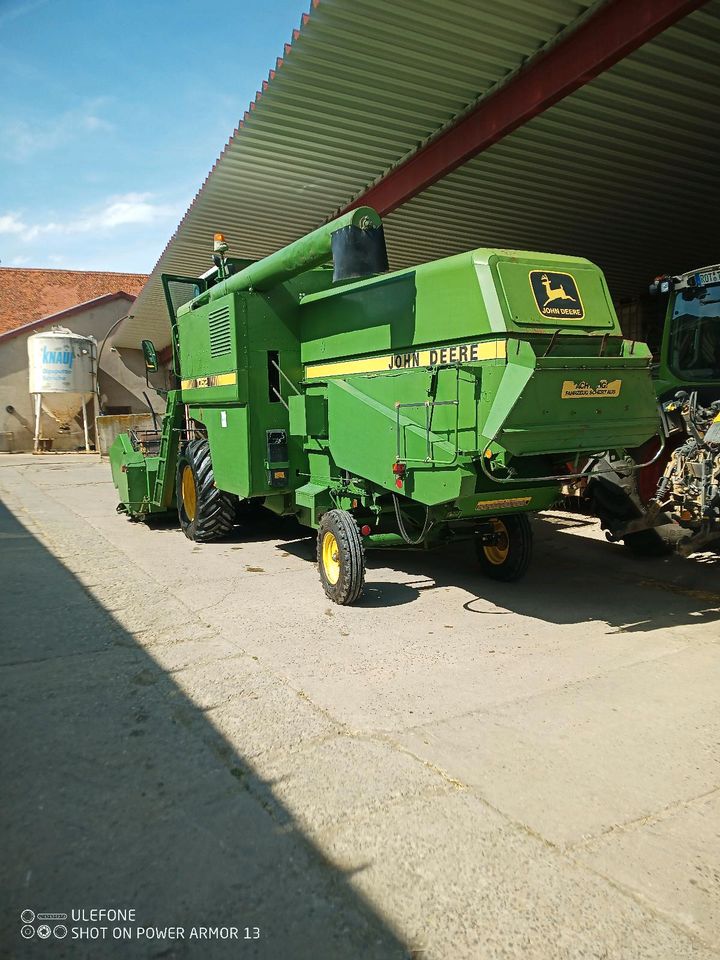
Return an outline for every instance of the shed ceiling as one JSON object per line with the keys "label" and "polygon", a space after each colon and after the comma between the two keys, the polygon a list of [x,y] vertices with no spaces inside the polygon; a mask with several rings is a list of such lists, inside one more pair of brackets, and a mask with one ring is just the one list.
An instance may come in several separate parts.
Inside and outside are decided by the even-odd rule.
{"label": "shed ceiling", "polygon": [[599,0],[506,0],[500,5],[494,0],[422,0],[362,0],[322,0],[314,3],[218,159],[157,263],[147,285],[114,342],[132,346],[144,337],[154,338],[158,346],[169,343],[169,330],[160,277],[161,272],[197,276],[211,266],[212,235],[219,230],[227,236],[233,256],[260,258],[320,225],[326,218],[454,120],[579,21]]}
{"label": "shed ceiling", "polygon": [[[223,231],[234,255],[258,259],[314,228],[502,84],[527,62],[595,12],[603,1],[514,0],[468,3],[463,0],[399,0],[391,5],[382,0],[321,0],[306,17],[207,178],[162,255],[115,342],[130,346],[149,336],[161,347],[170,341],[160,273],[199,275],[209,267],[212,233]],[[714,120],[720,76],[720,0],[712,0],[612,68],[427,189],[385,219],[391,266],[400,267],[479,246],[502,246],[586,255],[604,268],[616,298],[639,292],[653,275],[719,259],[716,245],[718,128]]]}
{"label": "shed ceiling", "polygon": [[615,298],[638,294],[658,273],[683,271],[720,259],[718,235],[718,158],[720,154],[720,128],[714,118],[720,83],[720,3],[715,0],[674,25],[609,70],[459,168],[385,218],[385,229],[393,264],[398,267],[480,246],[503,246],[586,256],[603,267]]}

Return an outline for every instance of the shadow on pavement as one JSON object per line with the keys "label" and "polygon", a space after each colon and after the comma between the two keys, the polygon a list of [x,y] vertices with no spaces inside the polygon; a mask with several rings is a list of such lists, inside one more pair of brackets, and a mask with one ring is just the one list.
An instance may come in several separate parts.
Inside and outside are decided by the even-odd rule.
{"label": "shadow on pavement", "polygon": [[[405,958],[408,951],[375,910],[354,891],[345,876],[303,834],[271,789],[161,668],[55,557],[0,504],[0,534],[2,569],[0,710],[6,735],[0,758],[2,826],[0,955],[15,957],[129,958],[133,957],[354,958]],[[105,941],[52,940],[21,939],[21,911],[68,913],[100,907],[136,909],[135,925],[151,927],[183,926],[229,927],[261,929],[261,940],[114,941],[109,923]]]}
{"label": "shadow on pavement", "polygon": [[[512,612],[559,624],[603,621],[623,632],[643,631],[720,619],[720,590],[716,582],[720,557],[712,554],[690,557],[636,558],[622,546],[597,539],[566,533],[596,526],[594,519],[556,514],[533,517],[535,540],[534,558],[527,576],[515,583],[500,583],[484,577],[478,569],[472,544],[464,543],[428,551],[415,549],[381,550],[367,552],[366,588],[358,606],[379,607],[412,603],[422,592],[456,586],[475,596],[461,605],[471,613],[495,617]],[[291,521],[272,519],[252,539],[291,537],[276,547],[309,562],[315,562],[315,544],[303,528]],[[412,578],[404,583],[377,579],[375,573],[389,568]]]}
{"label": "shadow on pavement", "polygon": [[423,590],[458,586],[475,597],[463,603],[464,609],[482,616],[498,616],[507,611],[558,624],[603,621],[623,632],[645,631],[686,624],[720,620],[720,592],[717,585],[717,567],[703,558],[684,559],[676,556],[653,559],[635,558],[622,546],[562,532],[586,525],[571,518],[564,527],[564,521],[540,516],[533,520],[535,539],[534,558],[526,577],[514,583],[502,583],[483,577],[478,570],[472,544],[461,544],[442,550],[423,553],[410,551],[384,552],[370,558],[367,584],[372,586],[372,568],[387,567],[417,578],[399,586]]}

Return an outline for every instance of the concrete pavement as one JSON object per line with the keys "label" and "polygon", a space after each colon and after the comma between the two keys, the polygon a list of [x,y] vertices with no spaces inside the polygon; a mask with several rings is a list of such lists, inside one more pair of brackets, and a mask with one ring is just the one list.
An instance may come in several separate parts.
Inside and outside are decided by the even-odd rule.
{"label": "concrete pavement", "polygon": [[[0,543],[3,565],[1,715],[11,734],[2,756],[4,828],[2,945],[18,956],[121,957],[228,957],[603,958],[675,960],[720,957],[719,556],[640,562],[604,540],[594,522],[555,512],[537,520],[535,562],[525,581],[507,586],[480,578],[466,546],[438,554],[381,553],[370,559],[364,602],[353,608],[333,607],[323,595],[313,563],[314,545],[294,523],[269,519],[216,545],[194,545],[171,525],[152,529],[117,516],[109,468],[93,457],[0,457]],[[186,927],[186,939],[47,943],[20,937],[20,910],[58,909],[135,907],[138,925]],[[189,929],[238,926],[242,940],[188,940]]]}

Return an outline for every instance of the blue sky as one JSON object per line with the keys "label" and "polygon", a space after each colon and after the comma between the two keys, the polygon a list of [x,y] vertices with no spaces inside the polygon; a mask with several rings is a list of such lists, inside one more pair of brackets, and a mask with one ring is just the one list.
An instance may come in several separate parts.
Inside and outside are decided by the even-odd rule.
{"label": "blue sky", "polygon": [[309,4],[309,0],[242,0],[220,4],[189,0],[0,0],[0,261],[1,265],[149,272],[221,150]]}

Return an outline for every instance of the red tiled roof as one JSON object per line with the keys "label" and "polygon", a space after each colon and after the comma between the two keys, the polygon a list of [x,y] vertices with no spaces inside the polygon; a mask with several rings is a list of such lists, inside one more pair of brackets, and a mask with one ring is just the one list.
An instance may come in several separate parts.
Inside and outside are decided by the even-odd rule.
{"label": "red tiled roof", "polygon": [[49,325],[62,325],[67,319],[85,311],[118,300],[124,300],[128,306],[135,301],[135,297],[123,292],[118,292],[111,294],[106,294],[82,304],[76,305],[65,310],[0,333],[0,344],[14,337],[31,334]]}
{"label": "red tiled roof", "polygon": [[147,275],[122,273],[0,267],[0,335],[33,322],[106,295],[124,292],[135,298],[147,280]]}

